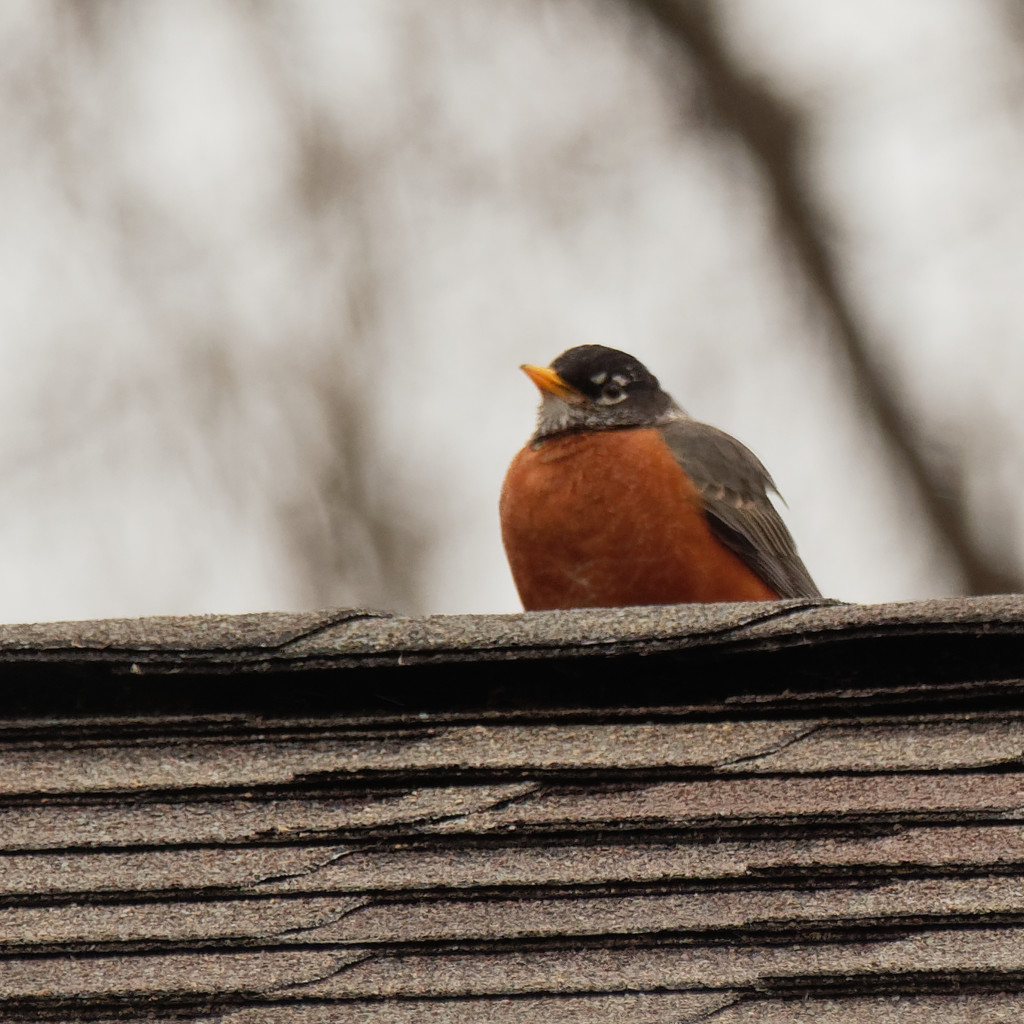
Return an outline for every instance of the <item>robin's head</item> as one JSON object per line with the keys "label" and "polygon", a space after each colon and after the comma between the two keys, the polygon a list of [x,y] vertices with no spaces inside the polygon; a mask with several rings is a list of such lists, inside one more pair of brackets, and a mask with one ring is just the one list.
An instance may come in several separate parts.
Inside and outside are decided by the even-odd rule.
{"label": "robin's head", "polygon": [[541,391],[542,397],[535,440],[561,433],[655,425],[684,415],[669,395],[662,390],[658,381],[643,364],[625,352],[598,345],[585,345],[566,350],[548,368],[525,364],[521,368]]}

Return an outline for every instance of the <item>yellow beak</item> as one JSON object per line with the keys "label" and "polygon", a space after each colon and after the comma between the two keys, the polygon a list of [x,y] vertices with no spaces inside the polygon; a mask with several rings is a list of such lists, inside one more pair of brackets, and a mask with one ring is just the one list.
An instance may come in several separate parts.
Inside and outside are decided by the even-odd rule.
{"label": "yellow beak", "polygon": [[575,403],[585,399],[583,394],[560,377],[553,369],[524,363],[520,368],[542,392],[547,392],[565,401]]}

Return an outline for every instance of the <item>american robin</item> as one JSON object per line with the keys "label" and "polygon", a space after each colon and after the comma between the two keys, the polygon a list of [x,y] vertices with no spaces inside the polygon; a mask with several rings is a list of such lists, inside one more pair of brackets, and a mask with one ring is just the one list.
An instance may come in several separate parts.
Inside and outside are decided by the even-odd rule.
{"label": "american robin", "polygon": [[542,394],[537,431],[510,464],[499,501],[503,541],[518,592],[526,610],[698,602],[763,600],[820,596],[767,492],[777,490],[765,467],[744,445],[720,430],[689,418],[638,360],[623,352],[598,345],[583,345],[564,352],[549,367],[521,366]]}

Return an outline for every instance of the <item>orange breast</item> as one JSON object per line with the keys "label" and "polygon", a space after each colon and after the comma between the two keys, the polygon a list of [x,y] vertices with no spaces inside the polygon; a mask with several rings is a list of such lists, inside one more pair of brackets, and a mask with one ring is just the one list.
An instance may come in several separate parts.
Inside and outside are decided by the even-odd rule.
{"label": "orange breast", "polygon": [[559,608],[777,599],[779,595],[713,536],[697,491],[655,428],[568,435],[523,448],[514,459],[505,478],[500,504],[503,541],[520,598],[526,610]]}

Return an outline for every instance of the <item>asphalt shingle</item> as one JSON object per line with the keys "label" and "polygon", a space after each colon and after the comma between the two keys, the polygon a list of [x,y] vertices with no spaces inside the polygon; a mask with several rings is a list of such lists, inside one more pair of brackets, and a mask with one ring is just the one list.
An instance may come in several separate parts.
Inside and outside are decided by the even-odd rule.
{"label": "asphalt shingle", "polygon": [[1024,598],[1005,597],[866,608],[809,602],[406,619],[358,611],[0,627],[0,1020],[188,1019],[285,1022],[665,1022],[979,1022],[1020,1019],[1024,1001]]}

